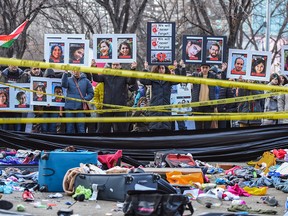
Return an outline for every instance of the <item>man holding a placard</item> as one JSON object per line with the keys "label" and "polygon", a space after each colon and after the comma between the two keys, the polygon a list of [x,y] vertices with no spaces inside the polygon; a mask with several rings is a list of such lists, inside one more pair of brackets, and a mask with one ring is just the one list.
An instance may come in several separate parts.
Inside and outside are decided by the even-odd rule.
{"label": "man holding a placard", "polygon": [[[200,102],[204,101],[215,100],[216,98],[215,87],[213,86],[209,86],[205,84],[193,84],[192,95],[192,102]],[[210,65],[206,63],[202,63],[200,69],[202,70],[199,72],[195,72],[191,75],[194,77],[217,79],[217,75],[213,72],[209,71],[210,69]],[[214,112],[214,106],[200,106],[202,107],[197,107],[193,108],[193,112],[198,112],[205,113],[209,114]],[[195,122],[196,130],[205,129],[210,129],[211,127],[211,121],[197,121]]]}

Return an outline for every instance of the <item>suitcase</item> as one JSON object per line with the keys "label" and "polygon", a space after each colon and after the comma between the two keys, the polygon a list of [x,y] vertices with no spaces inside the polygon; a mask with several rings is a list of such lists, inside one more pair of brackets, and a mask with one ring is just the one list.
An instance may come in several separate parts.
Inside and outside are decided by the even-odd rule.
{"label": "suitcase", "polygon": [[85,186],[83,187],[92,189],[92,184],[97,184],[98,191],[98,195],[97,199],[101,200],[114,201],[124,202],[128,190],[157,190],[158,183],[157,183],[160,178],[160,175],[151,173],[141,173],[119,174],[83,174],[81,173],[77,175],[76,174],[74,186],[75,190],[79,185]]}
{"label": "suitcase", "polygon": [[39,187],[45,186],[45,191],[52,192],[63,192],[62,182],[65,175],[68,170],[75,167],[79,167],[81,163],[88,163],[97,164],[97,152],[89,152],[85,151],[77,152],[43,152],[42,150],[39,162],[39,166],[38,181]]}

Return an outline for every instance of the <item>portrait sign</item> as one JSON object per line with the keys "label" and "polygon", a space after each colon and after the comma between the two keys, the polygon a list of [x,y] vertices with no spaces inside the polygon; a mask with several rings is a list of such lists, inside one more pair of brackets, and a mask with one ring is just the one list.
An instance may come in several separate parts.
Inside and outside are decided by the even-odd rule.
{"label": "portrait sign", "polygon": [[66,43],[68,43],[69,51],[69,64],[78,65],[83,65],[88,66],[89,62],[89,41],[87,40],[85,40],[81,42],[72,40],[70,40]]}
{"label": "portrait sign", "polygon": [[107,63],[131,63],[135,61],[136,61],[137,56],[136,55],[136,34],[94,34],[93,37],[93,58],[94,58],[96,62]]}
{"label": "portrait sign", "polygon": [[284,45],[283,47],[282,45],[281,54],[281,72],[286,75],[288,75],[288,45]]}
{"label": "portrait sign", "polygon": [[31,100],[31,104],[35,105],[50,106],[64,106],[65,104],[65,99],[56,96],[66,96],[66,89],[62,88],[61,85],[61,79],[53,78],[33,77],[31,77],[30,87],[31,88],[29,89],[34,91],[30,93]]}
{"label": "portrait sign", "polygon": [[113,43],[113,38],[111,37],[102,37],[104,38],[99,37],[95,39],[97,40],[96,41],[97,47],[96,46],[97,52],[96,50],[97,55],[96,59],[106,59],[110,60],[112,59]]}
{"label": "portrait sign", "polygon": [[51,36],[50,34],[46,35],[45,33],[44,46],[44,58],[46,62],[53,63],[68,64],[88,66],[89,64],[88,60],[89,58],[89,41],[84,39],[85,38],[80,35],[78,37],[76,33],[74,37],[70,34],[64,35],[63,34],[57,35],[53,35]]}
{"label": "portrait sign", "polygon": [[[189,103],[191,103],[192,99],[191,90],[191,84],[189,83],[181,83],[177,85],[173,85],[171,88],[171,99],[170,97],[171,104],[176,104],[183,105]],[[195,122],[193,121],[176,121],[175,124],[175,130],[191,130],[195,129]],[[191,114],[189,113],[193,111],[191,107],[182,107],[180,108],[172,108],[172,113],[170,113],[174,116],[186,116]]]}
{"label": "portrait sign", "polygon": [[225,61],[226,45],[226,37],[224,36],[198,36],[184,35],[183,40],[182,57],[185,63],[190,64],[200,64],[204,63],[211,64],[221,64]]}
{"label": "portrait sign", "polygon": [[201,63],[203,60],[203,54],[202,56],[203,48],[203,37],[191,36],[183,36],[183,51],[182,56],[184,57],[184,61],[187,63]]}
{"label": "portrait sign", "polygon": [[262,51],[252,51],[244,50],[230,49],[229,51],[229,55],[227,73],[227,78],[233,78],[238,79],[241,75],[243,79],[252,80],[264,81],[268,81],[270,76],[271,58],[271,54],[270,52]]}
{"label": "portrait sign", "polygon": [[0,110],[15,110],[32,111],[34,106],[30,105],[30,95],[29,91],[30,85],[29,83],[12,83],[14,84],[8,87],[4,85],[0,85]]}
{"label": "portrait sign", "polygon": [[164,23],[159,22],[155,23],[156,22],[148,22],[147,25],[147,60],[149,65],[172,65],[175,59],[175,23],[173,22],[162,22]]}

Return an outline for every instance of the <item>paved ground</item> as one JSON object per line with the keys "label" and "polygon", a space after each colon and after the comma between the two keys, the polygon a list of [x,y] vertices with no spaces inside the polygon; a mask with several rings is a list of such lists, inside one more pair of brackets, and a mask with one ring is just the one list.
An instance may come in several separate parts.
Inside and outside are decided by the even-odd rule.
{"label": "paved ground", "polygon": [[[22,193],[20,192],[14,192],[9,195],[3,195],[2,199],[11,201],[14,204],[13,211],[16,211],[16,206],[19,204],[23,204],[27,210],[25,212],[36,216],[57,215],[58,210],[62,209],[66,209],[69,207],[64,203],[69,202],[73,203],[74,201],[71,197],[65,196],[61,198],[48,198],[49,193],[34,192],[35,200],[33,203],[24,202],[21,197]],[[78,202],[71,207],[75,215],[88,216],[93,216],[97,215],[101,216],[110,215],[125,215],[120,211],[115,211],[117,208],[117,202],[101,201],[96,202],[94,201],[86,201],[82,202]],[[241,199],[245,200],[248,206],[254,209],[273,209],[277,211],[277,215],[284,216],[285,204],[287,194],[284,193],[273,188],[270,188],[267,195],[271,196],[275,196],[279,202],[280,206],[276,207],[271,207],[261,201],[259,196],[245,197],[241,197]],[[232,201],[224,201],[221,207],[213,207],[209,209],[199,204],[195,201],[193,201],[193,206],[195,211],[194,215],[198,216],[206,212],[214,213],[219,212],[224,212],[228,213],[227,209],[230,205]],[[56,204],[49,211],[45,208],[35,208],[34,205],[37,202],[41,202],[42,205],[46,205],[49,203]]]}

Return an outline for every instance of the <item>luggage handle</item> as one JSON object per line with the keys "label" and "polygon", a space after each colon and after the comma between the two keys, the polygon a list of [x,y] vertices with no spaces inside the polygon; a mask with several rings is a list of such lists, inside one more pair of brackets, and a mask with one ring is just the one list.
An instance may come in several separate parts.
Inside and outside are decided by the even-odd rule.
{"label": "luggage handle", "polygon": [[51,174],[41,174],[44,176],[51,176],[55,174],[55,170],[51,168],[43,168],[43,170],[47,170],[51,171]]}

